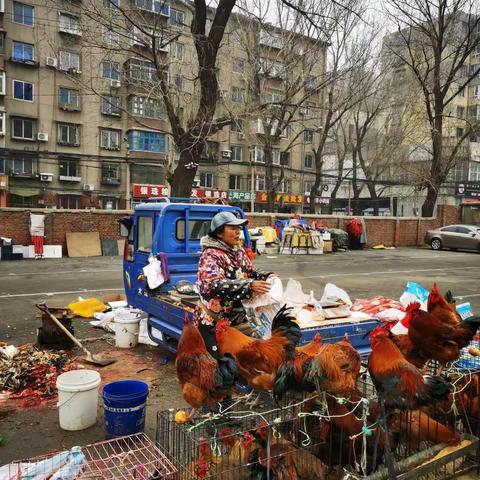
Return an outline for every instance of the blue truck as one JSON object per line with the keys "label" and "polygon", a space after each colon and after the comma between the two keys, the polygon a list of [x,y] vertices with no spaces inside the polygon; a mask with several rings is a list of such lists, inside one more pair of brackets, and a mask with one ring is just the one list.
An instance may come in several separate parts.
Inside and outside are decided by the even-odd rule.
{"label": "blue truck", "polygon": [[[220,211],[231,211],[240,218],[245,218],[244,212],[235,206],[201,203],[195,199],[162,198],[152,199],[136,206],[133,216],[120,220],[122,236],[126,238],[124,253],[123,266],[124,286],[128,304],[142,310],[148,314],[148,330],[150,338],[158,344],[175,353],[185,317],[191,319],[198,299],[194,292],[190,294],[182,294],[175,287],[182,281],[195,282],[201,250],[200,239],[207,234],[212,217]],[[340,340],[347,332],[352,343],[361,354],[369,352],[369,339],[364,337],[377,323],[372,320],[338,322],[325,321],[320,327],[303,329],[301,344],[311,341],[316,333],[320,333],[324,342],[335,342]],[[143,275],[143,267],[147,266],[150,255],[159,255],[167,262],[169,274],[165,282],[155,290],[150,290]],[[245,247],[250,245],[248,230],[244,227]]]}

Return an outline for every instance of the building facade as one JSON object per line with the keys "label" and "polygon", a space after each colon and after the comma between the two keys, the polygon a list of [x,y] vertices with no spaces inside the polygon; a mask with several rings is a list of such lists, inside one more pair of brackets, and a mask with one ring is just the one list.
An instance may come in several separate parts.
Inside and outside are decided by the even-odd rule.
{"label": "building facade", "polygon": [[[189,27],[192,17],[191,9],[183,3],[168,3],[155,0],[47,0],[43,2],[0,0],[2,26],[0,53],[0,206],[125,209],[147,197],[168,194],[167,174],[174,168],[178,155],[161,95],[154,94],[160,79],[142,44],[142,35],[154,28],[168,36],[168,42],[159,41],[159,50],[165,61],[165,74],[181,118],[194,109],[196,58]],[[249,210],[261,211],[266,203],[263,152],[264,135],[262,117],[250,111],[248,116],[243,115],[251,99],[249,77],[251,59],[234,33],[242,22],[229,22],[219,56],[219,80],[224,96],[218,107],[219,113],[239,107],[239,120],[209,138],[198,171],[194,191],[198,196],[226,199]],[[280,211],[302,212],[306,200],[304,195],[314,178],[313,146],[317,135],[313,111],[320,112],[321,94],[315,91],[274,144],[273,162],[277,171],[284,170],[284,180],[279,187],[277,207]],[[127,35],[115,30],[108,21],[95,25],[94,15],[114,18],[115,11],[126,6],[142,15],[142,28]],[[271,69],[262,76],[262,95],[268,95],[272,102],[281,97],[286,79]],[[304,93],[325,70],[325,48],[316,46],[316,60],[296,98],[305,98]],[[274,34],[258,39],[258,47],[275,68],[274,57],[284,44],[272,41]]]}

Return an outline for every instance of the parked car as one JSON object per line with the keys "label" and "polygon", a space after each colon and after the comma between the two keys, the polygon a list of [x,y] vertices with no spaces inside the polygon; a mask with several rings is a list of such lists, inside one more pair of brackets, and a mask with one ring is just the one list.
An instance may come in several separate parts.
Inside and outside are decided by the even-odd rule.
{"label": "parked car", "polygon": [[425,238],[425,242],[434,250],[440,250],[443,248],[473,250],[480,251],[480,226],[470,225],[451,225],[432,230],[427,231]]}

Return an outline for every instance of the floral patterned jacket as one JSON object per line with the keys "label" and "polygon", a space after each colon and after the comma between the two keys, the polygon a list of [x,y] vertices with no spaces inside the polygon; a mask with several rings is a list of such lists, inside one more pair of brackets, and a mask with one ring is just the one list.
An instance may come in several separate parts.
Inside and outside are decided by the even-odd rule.
{"label": "floral patterned jacket", "polygon": [[195,314],[195,321],[208,325],[214,325],[218,319],[228,319],[233,326],[246,321],[245,312],[241,301],[252,297],[251,283],[255,280],[264,280],[272,273],[257,271],[243,248],[233,249],[220,240],[206,236],[201,239],[202,252],[199,262],[198,273],[196,285],[200,296],[200,300],[206,308],[215,314],[216,319],[211,318],[206,311],[198,307]]}

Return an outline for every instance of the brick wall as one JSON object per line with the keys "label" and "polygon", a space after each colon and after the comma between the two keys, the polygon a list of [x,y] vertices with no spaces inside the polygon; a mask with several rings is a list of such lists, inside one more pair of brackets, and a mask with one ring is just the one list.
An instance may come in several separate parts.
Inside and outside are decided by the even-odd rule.
{"label": "brick wall", "polygon": [[[131,214],[131,211],[83,210],[53,210],[33,209],[29,210],[14,208],[0,208],[0,236],[12,238],[14,244],[30,245],[29,224],[29,211],[46,214],[45,225],[46,244],[55,244],[65,246],[65,232],[81,232],[98,231],[101,239],[119,239],[118,219]],[[409,246],[422,245],[426,230],[449,224],[460,222],[460,208],[455,206],[447,205],[438,206],[438,213],[437,218],[371,217],[364,217],[366,225],[368,245],[384,244],[388,246]],[[342,216],[314,215],[303,215],[310,223],[319,220],[327,227],[346,229],[346,225],[351,217]],[[274,225],[276,218],[288,218],[292,216],[287,214],[247,214],[251,227]]]}

